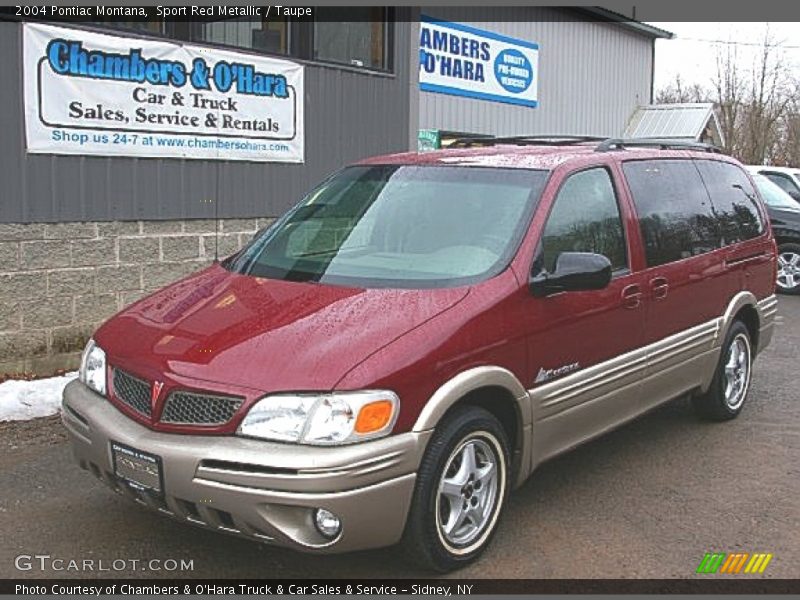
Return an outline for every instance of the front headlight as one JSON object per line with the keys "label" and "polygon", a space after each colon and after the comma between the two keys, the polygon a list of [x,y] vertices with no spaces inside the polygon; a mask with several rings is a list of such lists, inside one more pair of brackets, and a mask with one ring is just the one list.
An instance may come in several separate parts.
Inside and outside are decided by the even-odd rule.
{"label": "front headlight", "polygon": [[353,443],[388,435],[395,423],[399,409],[399,398],[392,391],[358,391],[321,394],[284,394],[268,396],[260,400],[250,409],[238,429],[238,435],[264,439],[316,445],[333,445]]}
{"label": "front headlight", "polygon": [[83,351],[79,372],[79,379],[90,388],[102,395],[106,395],[106,354],[91,338]]}

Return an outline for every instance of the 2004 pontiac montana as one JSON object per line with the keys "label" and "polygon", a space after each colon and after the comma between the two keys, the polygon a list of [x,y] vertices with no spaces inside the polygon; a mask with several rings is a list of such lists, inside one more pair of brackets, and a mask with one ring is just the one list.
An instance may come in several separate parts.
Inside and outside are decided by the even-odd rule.
{"label": "2004 pontiac montana", "polygon": [[512,138],[466,142],[454,150],[377,157],[337,172],[235,255],[135,303],[103,324],[85,349],[79,378],[64,390],[63,415],[78,462],[118,492],[170,516],[209,528],[304,551],[339,552],[403,543],[410,555],[432,569],[451,570],[474,560],[489,544],[510,489],[523,483],[540,463],[623,423],[668,400],[689,393],[700,416],[720,421],[738,416],[746,400],[755,355],[771,341],[775,311],[776,248],[765,213],[751,179],[736,161],[702,148],[665,148],[625,142]]}

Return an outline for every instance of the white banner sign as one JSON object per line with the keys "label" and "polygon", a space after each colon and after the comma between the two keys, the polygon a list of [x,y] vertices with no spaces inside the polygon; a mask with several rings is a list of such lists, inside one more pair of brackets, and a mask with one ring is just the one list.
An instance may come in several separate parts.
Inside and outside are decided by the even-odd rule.
{"label": "white banner sign", "polygon": [[280,162],[304,162],[303,66],[289,61],[165,41],[123,37],[38,24],[25,24],[23,55],[27,151],[33,153],[162,157]]}
{"label": "white banner sign", "polygon": [[538,106],[538,44],[512,38],[492,32],[457,23],[443,21],[422,16],[420,26],[419,78],[421,90],[533,107]]}

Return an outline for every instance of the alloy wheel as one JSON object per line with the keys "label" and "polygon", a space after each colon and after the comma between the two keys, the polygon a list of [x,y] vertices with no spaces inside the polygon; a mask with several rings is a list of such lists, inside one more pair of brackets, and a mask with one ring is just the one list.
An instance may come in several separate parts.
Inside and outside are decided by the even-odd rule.
{"label": "alloy wheel", "polygon": [[449,546],[460,548],[467,546],[484,532],[494,515],[499,496],[499,480],[500,456],[495,445],[475,435],[466,439],[452,453],[445,468],[438,487],[437,508],[437,525],[441,535]]}
{"label": "alloy wheel", "polygon": [[778,266],[777,285],[784,290],[794,290],[800,283],[800,254],[789,251],[787,252],[781,252],[778,257]]}
{"label": "alloy wheel", "polygon": [[730,342],[724,368],[724,394],[725,402],[731,410],[737,410],[744,400],[746,395],[750,377],[751,359],[751,351],[749,341],[745,335],[739,334]]}

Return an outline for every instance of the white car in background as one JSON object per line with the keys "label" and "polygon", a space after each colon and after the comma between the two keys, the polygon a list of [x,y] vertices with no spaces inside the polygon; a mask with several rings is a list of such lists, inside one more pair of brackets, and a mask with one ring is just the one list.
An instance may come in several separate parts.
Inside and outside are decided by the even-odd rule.
{"label": "white car in background", "polygon": [[753,165],[749,165],[745,167],[752,173],[757,173],[764,176],[777,185],[797,202],[800,203],[800,168],[770,166],[764,165],[759,166]]}

